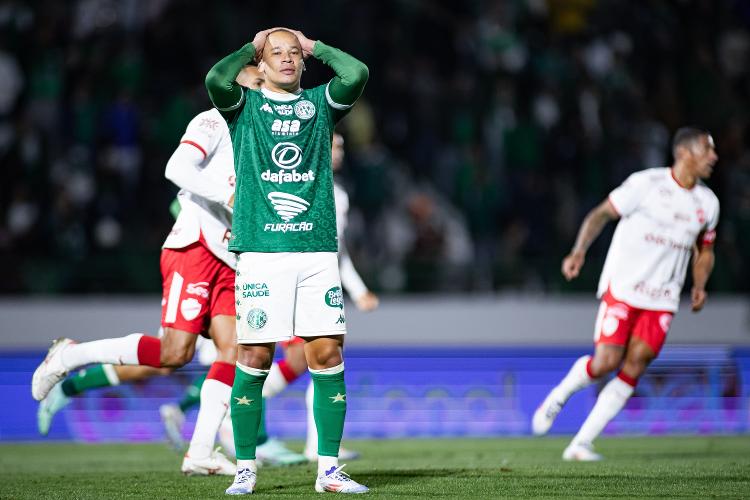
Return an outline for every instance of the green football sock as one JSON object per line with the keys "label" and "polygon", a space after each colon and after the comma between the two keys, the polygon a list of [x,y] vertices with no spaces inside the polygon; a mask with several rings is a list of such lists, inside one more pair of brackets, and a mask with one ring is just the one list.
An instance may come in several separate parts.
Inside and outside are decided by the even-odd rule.
{"label": "green football sock", "polygon": [[335,369],[317,370],[310,370],[314,388],[313,412],[318,434],[318,455],[323,456],[329,456],[334,457],[338,456],[340,444],[342,437],[346,412],[346,391],[344,377],[343,365],[339,365],[342,369],[337,373],[329,373]]}
{"label": "green football sock", "polygon": [[208,373],[204,373],[203,375],[196,377],[186,389],[181,400],[178,404],[183,413],[200,403],[200,394],[202,386]]}
{"label": "green football sock", "polygon": [[258,435],[263,409],[262,387],[269,370],[258,370],[250,368],[242,369],[237,365],[234,384],[232,388],[231,411],[231,416],[234,432],[234,439],[237,460],[255,460],[255,455]]}
{"label": "green football sock", "polygon": [[[112,365],[106,365],[108,368],[101,364],[87,369],[80,370],[77,374],[66,379],[62,384],[62,391],[67,396],[74,396],[91,389],[111,386],[119,384]],[[108,376],[106,370],[112,370]]]}
{"label": "green football sock", "polygon": [[268,436],[266,428],[266,398],[263,398],[262,403],[262,407],[259,426],[258,430],[257,441],[257,446],[261,445],[268,441]]}

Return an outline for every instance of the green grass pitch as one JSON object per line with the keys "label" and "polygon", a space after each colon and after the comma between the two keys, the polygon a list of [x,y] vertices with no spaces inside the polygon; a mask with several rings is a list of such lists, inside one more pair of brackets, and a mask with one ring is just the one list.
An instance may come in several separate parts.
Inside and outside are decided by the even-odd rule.
{"label": "green grass pitch", "polygon": [[[750,498],[750,436],[727,437],[677,437],[600,439],[597,449],[608,458],[603,463],[566,463],[559,459],[567,439],[551,438],[348,441],[347,446],[361,451],[364,458],[351,462],[346,469],[354,478],[372,488],[369,496],[400,499],[421,498],[652,498]],[[61,443],[0,445],[0,499],[108,499],[133,498],[166,500],[228,498],[222,493],[232,480],[226,477],[183,477],[179,472],[180,458],[161,444],[130,445],[122,444],[94,445]],[[265,468],[260,470],[256,498],[321,498],[313,491],[314,466],[306,465],[286,468]]]}

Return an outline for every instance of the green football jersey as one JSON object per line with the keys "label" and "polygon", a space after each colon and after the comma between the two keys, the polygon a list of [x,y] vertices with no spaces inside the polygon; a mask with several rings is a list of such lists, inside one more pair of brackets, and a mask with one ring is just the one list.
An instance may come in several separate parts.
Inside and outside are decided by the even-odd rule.
{"label": "green football jersey", "polygon": [[234,152],[236,175],[235,199],[230,250],[237,252],[336,252],[338,247],[331,163],[331,141],[335,124],[350,108],[328,103],[325,84],[294,95],[273,93],[265,89],[255,90],[244,89],[244,102],[229,123]]}

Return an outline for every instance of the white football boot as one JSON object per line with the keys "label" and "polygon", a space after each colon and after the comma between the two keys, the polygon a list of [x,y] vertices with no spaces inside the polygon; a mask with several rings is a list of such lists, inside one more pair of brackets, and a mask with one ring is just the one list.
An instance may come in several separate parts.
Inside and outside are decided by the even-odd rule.
{"label": "white football boot", "polygon": [[75,342],[67,338],[59,338],[54,341],[42,363],[38,366],[33,375],[32,380],[32,395],[35,400],[39,401],[43,400],[54,386],[60,382],[67,376],[68,372],[62,362],[62,351]]}
{"label": "white football boot", "polygon": [[160,415],[169,443],[176,451],[181,452],[185,450],[185,442],[183,439],[181,431],[185,420],[184,414],[178,405],[171,403],[162,405],[159,408]]}
{"label": "white football boot", "polygon": [[601,461],[605,457],[593,451],[593,445],[585,443],[571,443],[564,451],[562,457],[564,461],[575,461],[590,462]]}
{"label": "white football boot", "polygon": [[346,464],[337,467],[333,467],[324,473],[317,476],[315,487],[315,491],[319,493],[325,492],[329,492],[351,494],[359,494],[368,492],[369,488],[351,479],[348,475],[341,471]]}
{"label": "white football boot", "polygon": [[309,460],[305,456],[288,449],[281,441],[271,438],[264,443],[256,447],[256,459],[264,466],[286,466],[305,463]]}
{"label": "white football boot", "polygon": [[249,468],[243,468],[237,470],[237,472],[234,481],[231,486],[226,489],[225,493],[229,495],[236,495],[253,494],[258,475]]}
{"label": "white football boot", "polygon": [[218,448],[207,457],[196,459],[186,454],[182,462],[181,470],[184,474],[189,476],[196,475],[229,475],[234,476],[237,472],[237,466],[218,450]]}
{"label": "white football boot", "polygon": [[47,395],[39,404],[37,414],[38,431],[44,437],[48,434],[54,415],[70,403],[70,398],[63,393],[62,388],[62,383],[57,383]]}
{"label": "white football boot", "polygon": [[544,435],[548,432],[564,405],[564,402],[560,402],[558,398],[555,397],[554,391],[552,391],[539,406],[535,412],[532,419],[532,431],[534,435],[539,436]]}

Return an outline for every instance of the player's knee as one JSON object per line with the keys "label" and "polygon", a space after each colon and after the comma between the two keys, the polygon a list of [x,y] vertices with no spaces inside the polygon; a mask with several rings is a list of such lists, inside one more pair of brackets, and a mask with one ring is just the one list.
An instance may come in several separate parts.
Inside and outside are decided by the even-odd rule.
{"label": "player's knee", "polygon": [[267,370],[271,368],[273,357],[272,351],[254,346],[248,346],[240,345],[237,351],[237,362],[245,366],[256,369]]}
{"label": "player's knee", "polygon": [[641,358],[628,358],[623,364],[622,368],[622,372],[633,379],[637,379],[641,377],[645,372],[648,365],[648,360]]}
{"label": "player's knee", "polygon": [[307,353],[307,363],[310,368],[315,369],[322,369],[334,367],[340,365],[343,361],[341,350],[337,345],[327,345]]}
{"label": "player's knee", "polygon": [[621,360],[620,357],[612,355],[598,355],[593,358],[590,366],[592,374],[597,378],[612,372],[618,368]]}
{"label": "player's knee", "polygon": [[181,367],[190,362],[193,356],[192,350],[168,349],[163,348],[161,354],[161,366],[172,369]]}

